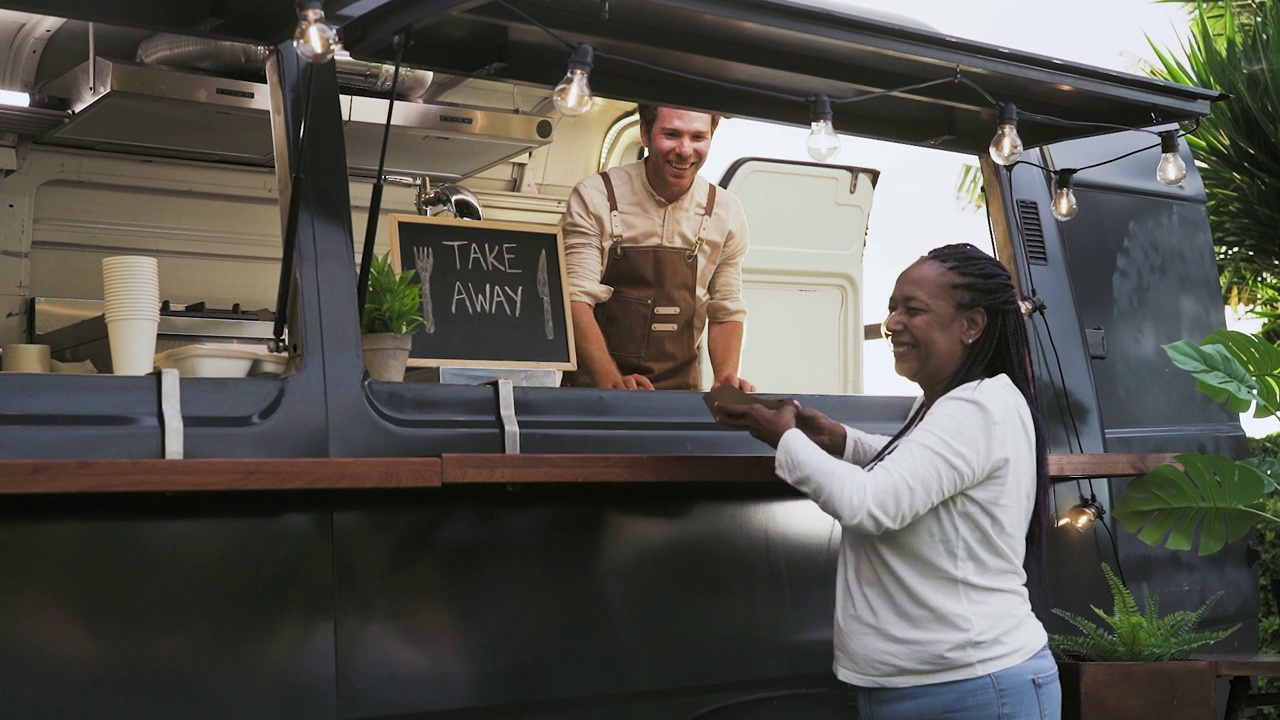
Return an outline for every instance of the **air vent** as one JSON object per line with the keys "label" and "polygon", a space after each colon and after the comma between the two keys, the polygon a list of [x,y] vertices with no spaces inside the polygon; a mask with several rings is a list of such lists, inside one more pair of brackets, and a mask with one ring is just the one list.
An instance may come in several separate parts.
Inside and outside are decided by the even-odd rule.
{"label": "air vent", "polygon": [[1020,222],[1027,255],[1028,263],[1036,265],[1048,265],[1048,258],[1046,244],[1037,202],[1030,200],[1018,200],[1017,205]]}

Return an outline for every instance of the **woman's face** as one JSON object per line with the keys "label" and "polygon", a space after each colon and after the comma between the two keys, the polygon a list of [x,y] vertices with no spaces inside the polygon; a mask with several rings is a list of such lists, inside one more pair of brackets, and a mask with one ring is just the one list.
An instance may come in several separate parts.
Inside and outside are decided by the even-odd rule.
{"label": "woman's face", "polygon": [[884,323],[884,331],[891,343],[897,373],[921,386],[928,403],[936,400],[959,368],[969,345],[979,337],[985,325],[985,311],[979,308],[959,310],[955,291],[951,287],[955,282],[954,276],[939,263],[928,259],[920,259],[899,276],[889,303],[889,314]]}

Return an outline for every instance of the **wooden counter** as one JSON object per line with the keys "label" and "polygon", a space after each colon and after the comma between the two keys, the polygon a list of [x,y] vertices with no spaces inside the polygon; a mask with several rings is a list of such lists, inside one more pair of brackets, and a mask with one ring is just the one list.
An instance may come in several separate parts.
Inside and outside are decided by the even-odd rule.
{"label": "wooden counter", "polygon": [[[409,458],[114,460],[0,460],[0,494],[160,492],[430,488],[448,484],[524,483],[703,482],[775,482],[772,456],[723,456],[534,454],[446,454],[439,457]],[[1062,454],[1049,457],[1050,472],[1055,481],[1139,475],[1172,460],[1172,454]]]}

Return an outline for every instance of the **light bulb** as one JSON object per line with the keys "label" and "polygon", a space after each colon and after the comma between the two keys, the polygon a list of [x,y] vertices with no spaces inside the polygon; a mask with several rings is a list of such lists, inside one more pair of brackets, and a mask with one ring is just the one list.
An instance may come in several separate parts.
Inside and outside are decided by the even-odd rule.
{"label": "light bulb", "polygon": [[1072,189],[1072,183],[1073,171],[1059,171],[1054,187],[1054,196],[1051,206],[1051,214],[1060,221],[1068,221],[1078,213],[1078,205]]}
{"label": "light bulb", "polygon": [[1017,109],[1015,103],[1006,103],[1000,107],[1000,117],[997,131],[989,147],[989,153],[993,161],[1001,165],[1008,166],[1018,161],[1023,153],[1024,145],[1017,131]]}
{"label": "light bulb", "polygon": [[1065,517],[1060,518],[1056,523],[1057,527],[1069,526],[1082,533],[1092,528],[1093,524],[1104,516],[1105,512],[1097,502],[1096,497],[1092,496],[1087,500],[1082,497],[1081,502],[1071,508]]}
{"label": "light bulb", "polygon": [[333,58],[335,49],[339,44],[336,30],[326,21],[321,2],[317,0],[305,0],[298,5],[299,23],[294,36],[294,47],[299,56],[306,62],[314,64],[326,62]]}
{"label": "light bulb", "polygon": [[1177,135],[1176,131],[1167,131],[1160,133],[1162,155],[1156,171],[1156,178],[1162,183],[1169,186],[1180,186],[1187,176],[1187,166],[1179,154]]}
{"label": "light bulb", "polygon": [[589,74],[592,68],[593,48],[586,43],[577,45],[569,62],[566,75],[554,89],[552,97],[554,106],[566,116],[580,116],[592,108],[593,100],[588,81]]}
{"label": "light bulb", "polygon": [[832,122],[833,114],[831,110],[829,96],[821,94],[810,98],[811,108],[811,131],[806,140],[806,148],[810,157],[819,162],[823,162],[835,156],[840,151],[840,140],[834,129]]}

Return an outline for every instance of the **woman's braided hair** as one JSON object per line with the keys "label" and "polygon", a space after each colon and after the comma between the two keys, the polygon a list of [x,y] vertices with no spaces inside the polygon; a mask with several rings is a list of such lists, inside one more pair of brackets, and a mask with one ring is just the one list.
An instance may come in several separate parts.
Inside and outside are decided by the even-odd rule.
{"label": "woman's braided hair", "polygon": [[[959,311],[982,307],[987,319],[984,331],[968,348],[959,368],[945,388],[943,394],[972,381],[1004,374],[1008,376],[1026,399],[1034,424],[1036,449],[1036,498],[1026,539],[1027,548],[1024,562],[1030,594],[1035,605],[1042,609],[1047,598],[1047,547],[1051,485],[1047,464],[1047,444],[1036,406],[1027,329],[1019,297],[1009,272],[999,261],[968,243],[943,246],[928,253],[926,259],[939,263],[956,279],[951,286],[956,295]],[[881,453],[887,454],[900,438],[916,424],[927,408],[922,406]]]}

